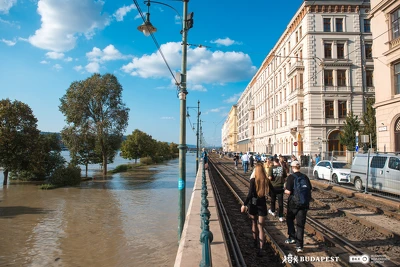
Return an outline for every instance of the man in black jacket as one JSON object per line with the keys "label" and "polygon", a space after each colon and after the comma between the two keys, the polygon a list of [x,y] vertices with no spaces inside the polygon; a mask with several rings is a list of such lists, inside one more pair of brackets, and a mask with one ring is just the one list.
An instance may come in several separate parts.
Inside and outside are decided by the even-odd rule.
{"label": "man in black jacket", "polygon": [[[307,202],[307,206],[299,207],[294,203],[293,198],[295,187],[295,179],[299,179],[301,176],[305,178],[305,184],[311,193],[312,186],[308,177],[304,174],[300,172],[300,163],[297,161],[292,161],[291,166],[293,173],[288,176],[284,192],[289,195],[287,211],[286,219],[287,223],[288,231],[289,238],[284,242],[287,244],[296,244],[296,252],[302,252],[304,243],[303,239],[304,235],[304,229],[306,221],[306,215],[309,208],[309,204]],[[296,219],[296,231],[294,225],[294,219]]]}

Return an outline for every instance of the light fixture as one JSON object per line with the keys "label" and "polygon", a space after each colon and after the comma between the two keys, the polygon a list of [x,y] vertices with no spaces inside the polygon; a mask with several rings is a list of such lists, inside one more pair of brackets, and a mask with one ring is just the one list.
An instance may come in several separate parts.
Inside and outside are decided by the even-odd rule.
{"label": "light fixture", "polygon": [[146,18],[145,22],[141,25],[136,28],[146,36],[148,36],[152,33],[156,32],[158,30],[151,24],[150,19],[150,12],[146,13]]}

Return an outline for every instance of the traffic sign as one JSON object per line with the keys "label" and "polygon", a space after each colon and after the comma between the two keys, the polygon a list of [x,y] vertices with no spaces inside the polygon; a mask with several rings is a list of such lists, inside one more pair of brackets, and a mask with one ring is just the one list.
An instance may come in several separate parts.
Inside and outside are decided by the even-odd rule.
{"label": "traffic sign", "polygon": [[294,142],[293,145],[296,146],[299,144],[296,142]]}
{"label": "traffic sign", "polygon": [[359,148],[358,144],[357,146],[356,144],[355,151],[358,152]]}

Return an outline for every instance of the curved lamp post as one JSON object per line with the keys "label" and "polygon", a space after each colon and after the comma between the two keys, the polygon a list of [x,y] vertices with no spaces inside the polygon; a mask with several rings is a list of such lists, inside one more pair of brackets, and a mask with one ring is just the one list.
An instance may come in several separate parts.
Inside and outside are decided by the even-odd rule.
{"label": "curved lamp post", "polygon": [[[178,240],[180,240],[182,231],[184,226],[186,207],[185,201],[186,181],[186,148],[187,150],[186,141],[186,96],[188,93],[186,87],[187,57],[187,34],[189,29],[193,27],[193,11],[188,17],[188,4],[189,0],[182,0],[183,4],[182,31],[181,30],[182,38],[182,58],[181,73],[180,77],[177,77],[180,82],[178,83],[179,89],[180,111],[180,135],[178,149],[179,147],[179,172],[178,185],[179,195],[178,206],[179,204]],[[145,22],[137,28],[147,36],[153,33],[157,30],[150,22],[150,13],[147,11]],[[155,3],[167,6],[175,10],[172,6],[160,2],[147,0],[146,3],[149,12],[150,3]]]}

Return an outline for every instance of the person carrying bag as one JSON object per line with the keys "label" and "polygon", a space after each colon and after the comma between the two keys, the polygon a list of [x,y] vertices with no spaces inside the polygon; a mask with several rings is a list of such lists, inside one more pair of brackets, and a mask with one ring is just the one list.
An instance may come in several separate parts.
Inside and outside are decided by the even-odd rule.
{"label": "person carrying bag", "polygon": [[[257,253],[258,256],[262,256],[263,252],[263,246],[265,242],[265,235],[263,227],[265,222],[265,218],[267,215],[266,197],[269,193],[269,191],[272,186],[269,179],[267,179],[264,168],[262,163],[257,163],[255,168],[250,178],[250,186],[248,194],[241,208],[242,213],[248,209],[249,216],[252,221],[252,231],[254,246],[256,248],[258,248]],[[258,237],[259,242],[256,241]]]}

